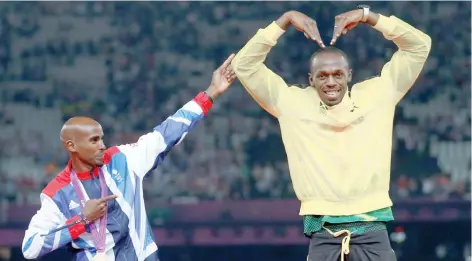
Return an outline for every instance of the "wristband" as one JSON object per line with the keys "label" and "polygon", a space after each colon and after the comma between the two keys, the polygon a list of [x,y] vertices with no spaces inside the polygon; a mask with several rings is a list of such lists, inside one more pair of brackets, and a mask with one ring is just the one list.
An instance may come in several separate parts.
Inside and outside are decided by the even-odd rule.
{"label": "wristband", "polygon": [[91,223],[90,220],[88,220],[86,216],[81,213],[80,215],[79,213],[80,219],[81,217],[81,221],[85,222],[86,226],[87,225]]}
{"label": "wristband", "polygon": [[202,92],[206,95],[211,102],[211,103],[215,103],[214,102],[210,95],[208,95],[206,91]]}

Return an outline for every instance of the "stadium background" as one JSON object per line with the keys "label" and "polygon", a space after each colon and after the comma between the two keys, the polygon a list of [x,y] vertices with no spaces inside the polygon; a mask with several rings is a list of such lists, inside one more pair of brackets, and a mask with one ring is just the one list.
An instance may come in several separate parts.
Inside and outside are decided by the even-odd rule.
{"label": "stadium background", "polygon": [[[63,121],[74,115],[92,116],[103,124],[108,145],[132,142],[141,134],[149,130],[198,92],[208,86],[212,70],[232,52],[237,52],[258,29],[267,25],[287,10],[295,9],[316,18],[325,44],[330,40],[335,15],[354,8],[358,2],[72,2],[1,2],[0,11],[0,260],[23,260],[20,248],[25,226],[38,207],[40,191],[67,162],[67,156],[61,149],[58,136]],[[306,260],[307,240],[301,234],[302,225],[288,173],[286,159],[276,121],[261,110],[236,81],[231,90],[217,101],[209,117],[188,135],[184,143],[173,149],[161,167],[154,171],[145,184],[148,212],[154,225],[162,261],[233,261],[272,260],[277,261]],[[422,76],[398,107],[395,120],[391,189],[396,220],[390,227],[392,242],[400,261],[442,260],[447,261],[470,260],[470,186],[471,170],[470,89],[470,54],[471,2],[368,2],[374,10],[385,15],[395,15],[428,33],[433,38],[433,47]],[[353,62],[355,82],[376,75],[395,50],[395,46],[374,30],[362,25],[341,38],[336,45],[347,52]],[[306,83],[308,59],[317,46],[294,29],[289,30],[270,54],[266,64],[291,83]],[[67,260],[68,250],[61,250],[46,256],[41,260]]]}

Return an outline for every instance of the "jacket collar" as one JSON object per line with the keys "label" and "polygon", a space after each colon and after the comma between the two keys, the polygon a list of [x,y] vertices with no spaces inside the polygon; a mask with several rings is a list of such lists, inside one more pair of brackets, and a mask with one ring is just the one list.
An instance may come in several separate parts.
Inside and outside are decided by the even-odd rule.
{"label": "jacket collar", "polygon": [[[77,176],[79,180],[87,180],[92,178],[93,176],[94,178],[98,177],[99,169],[99,167],[95,167],[92,171],[76,172]],[[72,171],[72,163],[70,159],[65,170],[66,173],[69,177]]]}
{"label": "jacket collar", "polygon": [[334,110],[338,108],[346,108],[350,110],[354,109],[356,107],[353,100],[351,98],[350,91],[346,91],[343,98],[339,104],[331,106],[327,106],[321,99],[319,96],[317,91],[315,90],[316,95],[319,100],[319,104],[320,110],[326,111],[330,110]]}

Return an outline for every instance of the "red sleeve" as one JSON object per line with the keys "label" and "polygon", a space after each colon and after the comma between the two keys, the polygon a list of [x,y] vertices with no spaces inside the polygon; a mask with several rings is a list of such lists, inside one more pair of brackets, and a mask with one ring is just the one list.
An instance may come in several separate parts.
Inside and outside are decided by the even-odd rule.
{"label": "red sleeve", "polygon": [[[68,228],[70,234],[72,239],[73,240],[77,239],[79,236],[85,232],[86,232],[86,227],[83,223],[80,223],[73,225]],[[66,224],[70,224],[80,220],[80,216],[78,215],[71,218],[66,221]]]}
{"label": "red sleeve", "polygon": [[213,103],[210,98],[204,92],[200,92],[193,100],[202,108],[204,115],[207,115],[213,104]]}

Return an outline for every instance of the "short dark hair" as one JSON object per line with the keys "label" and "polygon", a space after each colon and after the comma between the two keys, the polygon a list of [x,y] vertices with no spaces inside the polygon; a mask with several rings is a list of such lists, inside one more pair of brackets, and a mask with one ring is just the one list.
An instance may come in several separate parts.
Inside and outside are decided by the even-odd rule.
{"label": "short dark hair", "polygon": [[346,53],[340,49],[336,47],[332,46],[329,46],[324,48],[317,50],[319,51],[314,52],[310,59],[310,71],[312,71],[313,61],[316,57],[318,55],[324,53],[337,53],[344,57],[345,58],[347,62],[349,67],[350,67],[350,60]]}

